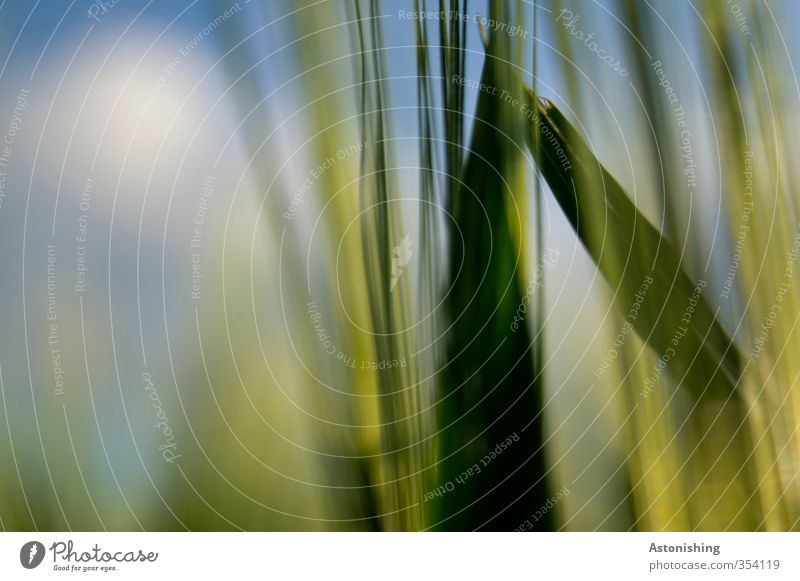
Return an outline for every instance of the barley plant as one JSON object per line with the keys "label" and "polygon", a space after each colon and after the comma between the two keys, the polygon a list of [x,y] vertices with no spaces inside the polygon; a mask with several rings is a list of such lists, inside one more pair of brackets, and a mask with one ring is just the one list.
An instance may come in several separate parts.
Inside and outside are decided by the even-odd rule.
{"label": "barley plant", "polygon": [[[133,2],[90,12],[87,46],[107,53],[81,54],[72,66],[23,25],[30,6],[1,7],[0,46],[8,58],[1,96],[14,147],[0,152],[0,214],[6,244],[3,313],[0,515],[4,529],[489,531],[494,530],[786,531],[800,529],[800,329],[800,265],[800,149],[791,136],[800,116],[796,39],[789,33],[800,16],[797,2],[624,0],[278,0],[273,2],[209,0],[178,9]],[[73,50],[88,25],[69,18],[54,42]],[[15,49],[17,20],[34,59]]]}

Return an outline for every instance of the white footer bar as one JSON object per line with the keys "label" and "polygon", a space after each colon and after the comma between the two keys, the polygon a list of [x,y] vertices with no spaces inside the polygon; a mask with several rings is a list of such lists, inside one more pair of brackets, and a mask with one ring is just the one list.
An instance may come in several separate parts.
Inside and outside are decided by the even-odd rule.
{"label": "white footer bar", "polygon": [[667,579],[752,579],[765,580],[800,579],[800,533],[426,533],[78,533],[5,533],[0,536],[0,579],[185,579],[196,573],[200,578],[247,579],[393,580],[430,579],[498,581],[512,579],[583,579],[606,578],[618,580]]}

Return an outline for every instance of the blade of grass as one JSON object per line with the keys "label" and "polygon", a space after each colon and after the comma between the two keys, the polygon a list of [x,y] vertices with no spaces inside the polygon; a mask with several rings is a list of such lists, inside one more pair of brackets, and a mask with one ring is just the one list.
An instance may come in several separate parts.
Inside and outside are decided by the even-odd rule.
{"label": "blade of grass", "polygon": [[[418,365],[421,380],[420,409],[433,409],[437,390],[436,371],[442,360],[440,341],[436,341],[440,334],[441,324],[440,310],[436,308],[440,301],[437,276],[443,263],[439,258],[435,209],[442,205],[437,193],[434,153],[435,136],[433,103],[434,99],[430,76],[430,52],[427,19],[416,19],[415,24],[417,75],[418,119],[420,135],[419,150],[420,184],[421,199],[420,210],[420,273],[417,320],[421,319],[418,335],[419,342],[423,349],[418,358]],[[436,469],[426,470],[424,481],[426,491],[436,486]],[[429,437],[424,445],[425,458],[435,458],[435,437]],[[420,13],[420,0],[413,0],[414,11]],[[433,432],[433,422],[420,428]],[[427,3],[423,2],[422,10],[427,11]]]}
{"label": "blade of grass", "polygon": [[[443,485],[454,483],[439,499],[434,499],[440,528],[458,530],[487,529],[512,531],[548,502],[545,453],[543,447],[543,424],[541,388],[531,356],[532,342],[526,323],[513,332],[510,327],[522,302],[522,210],[516,207],[516,194],[522,190],[523,155],[513,137],[519,126],[495,94],[479,93],[468,157],[450,205],[456,236],[451,237],[449,260],[451,286],[445,308],[450,325],[447,342],[447,363],[444,370],[443,400],[439,407]],[[522,84],[518,68],[512,65],[520,56],[509,36],[498,32],[489,39],[481,83],[521,98]],[[497,22],[513,22],[517,14],[508,3],[492,3],[490,17]],[[553,529],[552,512],[548,512],[533,525],[538,530]]]}
{"label": "blade of grass", "polygon": [[381,361],[405,360],[408,366],[389,367],[380,371],[378,378],[383,426],[381,430],[382,455],[379,468],[381,480],[387,483],[384,498],[384,510],[387,514],[385,528],[392,530],[419,530],[425,523],[422,495],[424,491],[423,470],[430,460],[425,458],[425,450],[429,447],[422,435],[420,402],[425,384],[419,380],[416,361],[412,357],[416,335],[405,330],[413,327],[410,314],[407,277],[399,280],[394,293],[391,288],[393,248],[399,243],[402,229],[400,212],[392,206],[395,199],[388,138],[392,133],[389,123],[388,93],[383,52],[385,47],[378,17],[381,13],[377,0],[366,2],[368,18],[362,17],[361,1],[354,0],[361,57],[361,136],[365,145],[361,158],[360,202],[361,208],[361,237],[369,305],[374,335],[376,358]]}
{"label": "blade of grass", "polygon": [[[623,189],[597,159],[578,132],[554,105],[529,93],[526,115],[531,123],[530,145],[534,131],[542,133],[538,148],[530,147],[560,206],[614,293],[614,305],[625,315],[636,305],[636,317],[627,317],[635,331],[657,355],[656,363],[629,400],[629,406],[655,396],[665,403],[651,420],[670,427],[669,445],[676,441],[683,447],[683,461],[668,483],[682,480],[687,494],[679,509],[688,511],[692,528],[750,530],[759,525],[754,497],[758,486],[751,456],[753,445],[747,421],[748,409],[740,384],[742,370],[740,354],[701,292],[706,282],[694,283],[682,270],[680,253],[638,210]],[[725,498],[713,515],[706,514],[694,499],[699,492]],[[648,510],[663,494],[644,491],[644,504],[634,525],[638,525]],[[668,379],[660,376],[665,369],[679,386],[678,393],[667,393]],[[637,430],[634,452],[651,429]],[[669,526],[673,520],[658,519],[659,526]],[[633,488],[634,495],[643,494],[636,483]],[[649,283],[645,295],[641,295],[644,281]],[[710,478],[709,466],[714,468],[714,478]]]}
{"label": "blade of grass", "polygon": [[[643,280],[653,279],[632,326],[664,359],[675,378],[697,398],[706,395],[720,397],[737,396],[736,386],[741,372],[740,356],[737,347],[717,319],[715,313],[701,294],[703,282],[694,283],[681,268],[681,255],[635,206],[619,184],[596,158],[581,136],[553,104],[543,99],[535,99],[529,89],[527,115],[532,125],[529,142],[535,132],[541,133],[540,147],[531,150],[556,199],[584,245],[615,292],[615,302],[625,313],[634,305]],[[619,260],[620,248],[629,252],[624,261]]]}

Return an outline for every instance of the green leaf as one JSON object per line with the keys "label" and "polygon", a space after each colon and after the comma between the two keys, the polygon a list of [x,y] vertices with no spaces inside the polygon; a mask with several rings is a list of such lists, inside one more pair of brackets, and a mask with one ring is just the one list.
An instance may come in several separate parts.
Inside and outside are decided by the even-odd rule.
{"label": "green leaf", "polygon": [[[441,496],[431,499],[439,528],[454,530],[513,530],[521,525],[548,502],[541,381],[531,352],[536,346],[525,321],[512,330],[515,317],[523,307],[523,293],[528,284],[522,279],[523,247],[520,242],[524,209],[517,207],[517,194],[524,192],[524,151],[517,146],[522,137],[517,119],[496,96],[481,91],[478,98],[471,139],[460,182],[449,203],[454,225],[450,239],[450,282],[445,307],[448,324],[447,361],[443,370],[442,395],[439,412],[441,462],[439,486],[445,487]],[[487,50],[482,82],[522,98],[522,82],[517,69],[510,65],[513,47],[507,35],[493,34]],[[553,513],[548,511],[534,523],[537,530],[553,529]],[[507,22],[510,14],[491,15],[497,21]],[[495,10],[508,9],[506,4],[494,3]]]}
{"label": "green leaf", "polygon": [[[528,107],[522,111],[530,125],[528,144],[541,171],[557,200],[583,244],[612,288],[615,306],[637,332],[656,352],[662,368],[669,370],[675,380],[697,398],[703,396],[726,397],[739,393],[736,388],[741,372],[740,356],[736,347],[704,297],[705,281],[692,281],[681,268],[681,254],[637,208],[617,181],[600,163],[582,137],[558,109],[547,100],[534,98],[532,91],[527,90]],[[643,390],[656,389],[661,378],[655,369]],[[538,132],[538,150],[534,145],[534,132]]]}

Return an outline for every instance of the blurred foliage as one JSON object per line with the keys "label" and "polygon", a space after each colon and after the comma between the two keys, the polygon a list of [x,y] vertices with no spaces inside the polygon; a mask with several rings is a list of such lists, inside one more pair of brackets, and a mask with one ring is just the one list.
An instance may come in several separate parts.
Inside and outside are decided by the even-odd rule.
{"label": "blurred foliage", "polygon": [[[796,530],[800,525],[800,397],[798,393],[800,288],[794,279],[800,240],[798,144],[791,133],[800,112],[789,49],[775,31],[782,9],[742,0],[750,35],[729,10],[710,0],[674,8],[683,27],[678,38],[659,13],[677,5],[621,0],[605,3],[441,0],[252,2],[249,18],[233,18],[214,34],[220,69],[248,163],[243,172],[252,187],[211,253],[223,276],[207,283],[206,299],[181,323],[202,338],[195,355],[173,354],[166,333],[168,360],[148,364],[182,446],[179,464],[147,470],[129,417],[151,417],[147,402],[126,409],[122,386],[140,388],[138,361],[108,364],[107,339],[91,315],[68,323],[85,333],[66,348],[70,361],[85,361],[82,380],[101,374],[112,391],[88,392],[95,425],[70,424],[66,408],[86,404],[84,394],[69,393],[62,408],[10,385],[3,367],[0,459],[7,475],[0,484],[0,512],[5,529],[324,530]],[[571,264],[539,269],[549,245],[574,248]],[[578,32],[626,60],[628,76],[618,75]],[[253,72],[272,74],[272,54],[289,53],[278,89]],[[296,217],[284,213],[309,172],[315,176]],[[45,383],[50,376],[29,363],[11,382]],[[438,18],[398,18],[398,10],[437,12]],[[412,55],[413,74],[404,76],[400,50]],[[225,0],[211,0],[210,15],[229,9]],[[611,13],[615,24],[600,28],[594,16]],[[411,44],[397,42],[397,28],[406,27]],[[23,418],[36,417],[36,436]]]}

